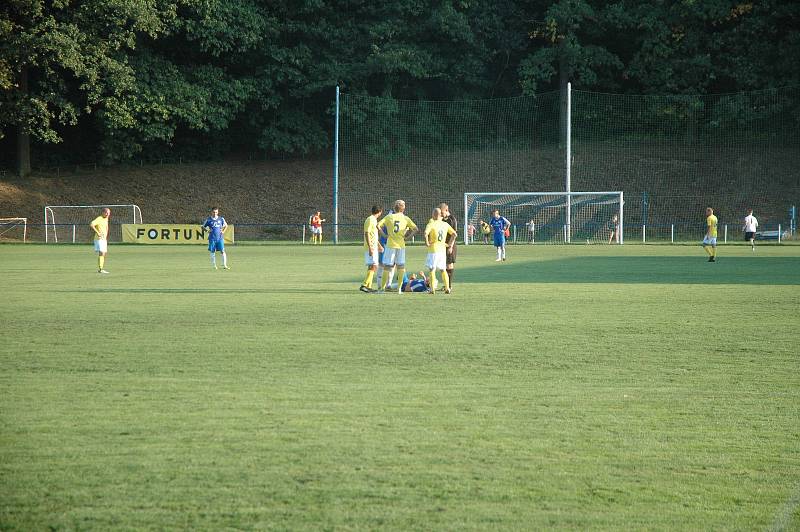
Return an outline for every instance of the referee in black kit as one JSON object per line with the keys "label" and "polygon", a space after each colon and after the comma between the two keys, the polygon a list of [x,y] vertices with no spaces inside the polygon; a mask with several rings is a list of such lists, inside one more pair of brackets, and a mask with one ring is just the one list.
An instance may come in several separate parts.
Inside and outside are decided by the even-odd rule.
{"label": "referee in black kit", "polygon": [[[446,241],[447,245],[446,254],[446,270],[450,280],[450,285],[452,290],[455,262],[456,262],[457,250],[456,235],[449,235]],[[445,203],[440,203],[438,208],[442,211],[443,221],[450,225],[456,232],[459,230],[457,220],[453,214],[449,211],[449,206]]]}

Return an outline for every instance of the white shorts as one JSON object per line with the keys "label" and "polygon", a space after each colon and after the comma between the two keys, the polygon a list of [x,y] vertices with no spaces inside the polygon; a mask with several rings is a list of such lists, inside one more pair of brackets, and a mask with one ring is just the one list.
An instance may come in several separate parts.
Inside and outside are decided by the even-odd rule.
{"label": "white shorts", "polygon": [[433,253],[428,253],[426,259],[426,267],[429,269],[446,270],[446,255],[445,251],[440,251]]}
{"label": "white shorts", "polygon": [[99,252],[106,253],[107,251],[107,240],[105,239],[98,239],[94,240],[94,251]]}
{"label": "white shorts", "polygon": [[406,248],[401,248],[399,249],[386,247],[383,256],[383,263],[385,266],[400,265],[405,265],[406,262],[405,257]]}
{"label": "white shorts", "polygon": [[322,227],[317,227],[311,226],[311,233],[314,234],[321,234],[322,232]]}
{"label": "white shorts", "polygon": [[713,247],[717,247],[717,238],[715,237],[704,237],[703,242],[702,240],[703,245],[709,245]]}
{"label": "white shorts", "polygon": [[377,249],[372,252],[368,251],[365,251],[365,264],[368,266],[378,265],[379,261],[378,260],[378,254]]}

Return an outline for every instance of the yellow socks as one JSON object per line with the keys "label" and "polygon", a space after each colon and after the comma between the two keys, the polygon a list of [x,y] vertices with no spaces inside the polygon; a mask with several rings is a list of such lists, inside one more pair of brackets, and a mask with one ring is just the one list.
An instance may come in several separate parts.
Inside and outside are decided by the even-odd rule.
{"label": "yellow socks", "polygon": [[368,270],[367,274],[363,283],[363,286],[367,286],[365,287],[370,288],[374,277],[375,272],[372,270]]}
{"label": "yellow socks", "polygon": [[450,289],[450,285],[449,276],[446,270],[442,270],[442,277],[445,287],[445,289],[449,291]]}
{"label": "yellow socks", "polygon": [[104,265],[104,261],[105,257],[102,255],[98,255],[98,269],[101,270],[103,269]]}

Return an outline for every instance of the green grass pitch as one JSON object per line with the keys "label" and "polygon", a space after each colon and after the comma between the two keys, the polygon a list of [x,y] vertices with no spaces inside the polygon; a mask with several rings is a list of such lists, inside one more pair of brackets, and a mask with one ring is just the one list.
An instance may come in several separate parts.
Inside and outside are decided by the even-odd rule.
{"label": "green grass pitch", "polygon": [[[111,246],[106,277],[95,273],[96,258],[89,246],[4,245],[0,247],[3,312],[0,369],[0,529],[420,529],[717,529],[798,529],[800,517],[800,246],[720,246],[719,263],[709,265],[700,246],[511,246],[508,263],[494,263],[493,247],[461,247],[453,295],[358,293],[364,252],[356,246],[248,245],[228,247],[232,271],[211,271],[205,247]],[[409,250],[409,264],[418,270],[424,262],[423,248]]]}

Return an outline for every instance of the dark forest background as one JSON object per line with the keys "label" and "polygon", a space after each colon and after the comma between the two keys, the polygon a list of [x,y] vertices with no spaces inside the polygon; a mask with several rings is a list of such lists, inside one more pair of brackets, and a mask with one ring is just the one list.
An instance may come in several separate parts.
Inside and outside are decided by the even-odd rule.
{"label": "dark forest background", "polygon": [[330,149],[334,90],[408,100],[454,100],[495,98],[555,90],[572,81],[576,89],[627,94],[716,94],[800,85],[800,3],[792,1],[691,0],[543,1],[502,0],[282,1],[250,0],[6,0],[0,6],[0,143],[3,164],[25,175],[32,166],[90,161],[111,164],[137,158],[179,157],[196,160],[253,155],[280,157],[317,154]]}

